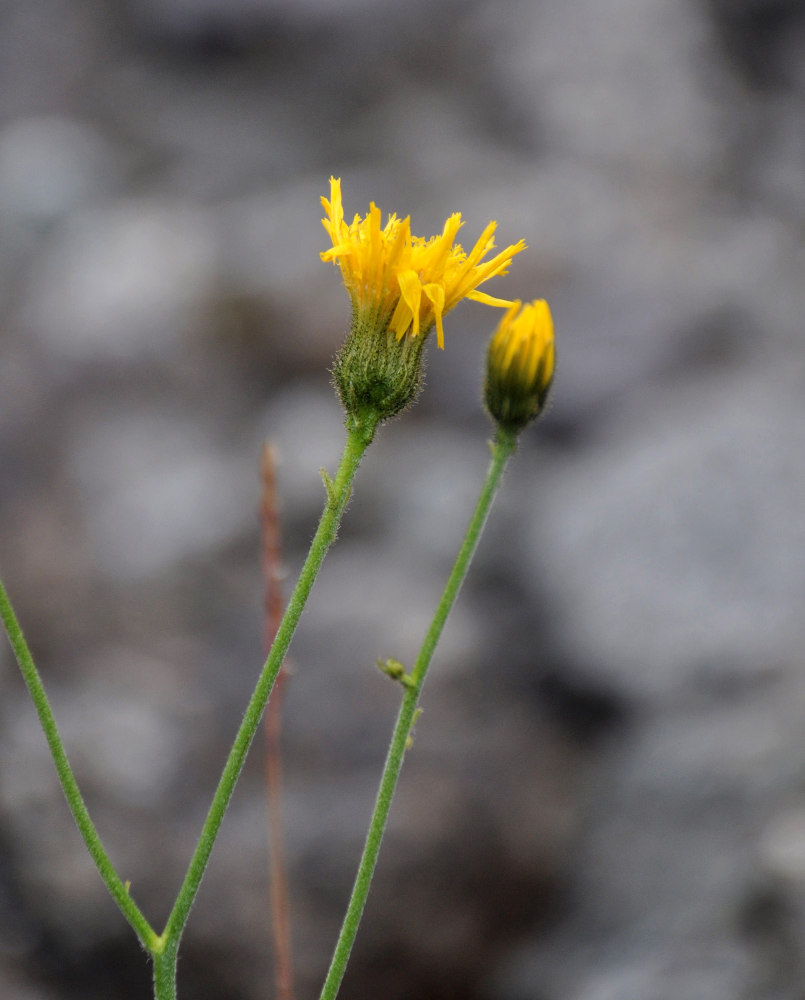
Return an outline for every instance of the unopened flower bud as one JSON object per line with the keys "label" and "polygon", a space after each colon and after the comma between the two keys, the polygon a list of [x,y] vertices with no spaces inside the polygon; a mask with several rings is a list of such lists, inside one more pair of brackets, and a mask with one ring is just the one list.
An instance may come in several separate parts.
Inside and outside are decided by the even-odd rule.
{"label": "unopened flower bud", "polygon": [[554,372],[554,328],[550,310],[545,299],[523,305],[518,301],[514,303],[501,320],[489,343],[485,391],[485,402],[490,415],[504,430],[518,433],[538,416],[544,407],[551,385]]}

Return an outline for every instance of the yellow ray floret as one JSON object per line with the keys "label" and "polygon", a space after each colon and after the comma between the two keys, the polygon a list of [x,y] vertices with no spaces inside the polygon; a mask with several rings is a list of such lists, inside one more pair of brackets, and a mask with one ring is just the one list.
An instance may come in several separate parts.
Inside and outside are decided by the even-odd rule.
{"label": "yellow ray floret", "polygon": [[514,255],[526,248],[522,240],[487,260],[483,260],[494,248],[495,221],[489,223],[468,254],[454,241],[462,222],[460,213],[453,214],[446,221],[441,235],[428,238],[411,236],[409,216],[403,220],[392,214],[382,227],[380,210],[372,202],[365,218],[356,215],[350,225],[344,221],[340,179],[330,178],[330,199],[321,198],[326,215],[322,221],[333,247],[321,253],[322,260],[340,264],[344,282],[356,310],[371,313],[379,326],[387,324],[399,341],[406,333],[413,337],[427,334],[435,324],[439,348],[444,347],[443,316],[464,298],[495,306],[509,307],[511,302],[493,297],[477,290],[479,285],[496,275],[505,274]]}

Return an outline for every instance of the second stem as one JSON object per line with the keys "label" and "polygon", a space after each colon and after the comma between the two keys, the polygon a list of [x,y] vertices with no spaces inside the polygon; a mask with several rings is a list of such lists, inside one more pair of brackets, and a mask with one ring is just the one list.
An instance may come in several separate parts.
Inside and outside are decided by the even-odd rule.
{"label": "second stem", "polygon": [[340,987],[357,933],[375,868],[393,797],[416,716],[418,703],[430,663],[447,618],[464,580],[478,543],[506,464],[516,447],[516,435],[500,430],[491,446],[492,457],[483,487],[456,560],[412,671],[406,679],[405,690],[388,751],[365,844],[348,907],[326,979],[319,1000],[335,1000]]}

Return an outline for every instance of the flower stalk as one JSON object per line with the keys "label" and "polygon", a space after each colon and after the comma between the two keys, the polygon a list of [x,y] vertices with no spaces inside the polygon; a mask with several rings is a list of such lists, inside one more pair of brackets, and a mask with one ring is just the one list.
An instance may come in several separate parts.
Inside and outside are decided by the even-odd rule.
{"label": "flower stalk", "polygon": [[472,560],[507,463],[516,448],[520,432],[542,412],[552,383],[555,359],[553,323],[549,307],[543,299],[524,306],[519,301],[511,303],[491,339],[487,353],[485,399],[488,411],[496,426],[496,436],[491,445],[492,456],[484,484],[455,562],[412,671],[407,675],[401,664],[393,660],[378,663],[382,671],[402,684],[403,695],[381,778],[367,836],[347,910],[319,1000],[336,1000],[358,930],[369,891],[394,794],[418,714],[418,704],[433,654]]}
{"label": "flower stalk", "polygon": [[500,427],[491,447],[492,457],[481,492],[457,557],[411,673],[402,678],[403,695],[385,763],[366,840],[346,913],[323,988],[319,1000],[335,1000],[340,987],[357,933],[371,884],[392,801],[418,712],[418,704],[432,658],[448,616],[455,602],[472,560],[507,463],[516,448],[517,435]]}
{"label": "flower stalk", "polygon": [[318,527],[299,577],[237,734],[203,827],[199,841],[162,936],[164,950],[155,962],[155,1000],[175,1000],[175,970],[178,945],[206,868],[212,848],[270,694],[311,589],[327,552],[335,540],[339,524],[351,493],[353,481],[361,460],[374,434],[374,427],[366,425],[359,429],[349,428],[345,449],[335,479],[326,478],[327,499]]}
{"label": "flower stalk", "polygon": [[176,1000],[176,966],[179,944],[225,813],[280,668],[314,582],[327,552],[335,540],[360,462],[374,434],[375,427],[368,415],[362,426],[349,425],[346,444],[335,479],[325,476],[327,497],[318,527],[270,652],[261,672],[226,763],[185,877],[162,934],[158,935],[134,902],[108,856],[84,803],[68,759],[42,682],[4,587],[0,581],[0,614],[41,722],[67,802],[80,832],[108,890],[154,962],[154,1000]]}
{"label": "flower stalk", "polygon": [[144,948],[152,952],[158,945],[159,937],[129,894],[128,886],[121,880],[110,859],[85,805],[62,741],[47,694],[4,586],[0,579],[0,614],[25,682],[33,702],[53,758],[58,777],[70,811],[87,848],[110,894],[133,929]]}

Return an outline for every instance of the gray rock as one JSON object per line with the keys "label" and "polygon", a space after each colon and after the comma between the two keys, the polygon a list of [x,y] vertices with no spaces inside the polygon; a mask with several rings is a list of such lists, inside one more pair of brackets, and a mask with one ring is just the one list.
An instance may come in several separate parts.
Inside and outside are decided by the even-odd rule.
{"label": "gray rock", "polygon": [[805,533],[797,480],[802,412],[800,394],[783,374],[754,369],[652,390],[640,398],[641,420],[627,406],[609,429],[603,428],[597,453],[581,463],[574,459],[536,474],[532,495],[538,498],[531,537],[532,566],[539,588],[550,587],[564,642],[587,663],[639,698],[660,698],[698,683],[710,667],[736,674],[765,672],[768,664],[786,660],[802,639],[799,595],[805,583],[796,553]]}
{"label": "gray rock", "polygon": [[13,219],[40,226],[50,224],[87,204],[103,199],[119,188],[122,178],[120,158],[105,139],[89,124],[69,117],[56,115],[20,119],[7,125],[0,133],[0,216],[6,225]]}
{"label": "gray rock", "polygon": [[73,486],[80,498],[96,566],[115,578],[144,578],[165,571],[184,558],[227,542],[252,525],[256,476],[253,455],[226,452],[204,437],[199,421],[190,422],[170,409],[163,413],[120,410],[97,425],[76,428],[76,446],[72,468]]}
{"label": "gray rock", "polygon": [[119,364],[143,359],[177,363],[181,355],[181,338],[198,319],[214,274],[216,258],[215,235],[207,216],[195,206],[166,203],[145,199],[75,214],[54,236],[33,275],[25,315],[46,351],[67,365],[104,361]]}

